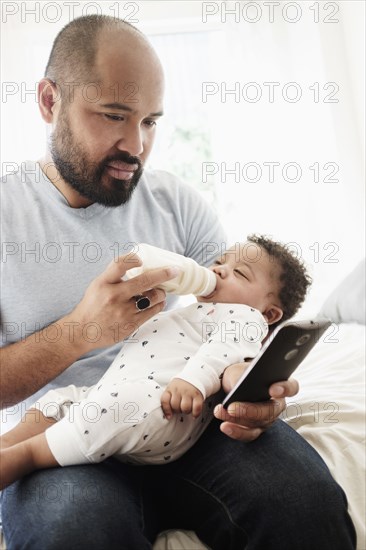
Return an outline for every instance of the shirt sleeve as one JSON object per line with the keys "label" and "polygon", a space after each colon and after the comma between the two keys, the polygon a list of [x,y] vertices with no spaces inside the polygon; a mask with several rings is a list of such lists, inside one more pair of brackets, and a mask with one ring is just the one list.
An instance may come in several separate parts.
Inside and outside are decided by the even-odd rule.
{"label": "shirt sleeve", "polygon": [[193,259],[200,265],[207,266],[212,265],[213,261],[225,251],[227,246],[227,237],[216,212],[192,186],[186,184],[180,188],[181,196],[181,217],[185,229],[186,245],[184,255]]}
{"label": "shirt sleeve", "polygon": [[214,304],[215,311],[210,320],[202,323],[202,337],[204,341],[195,355],[190,358],[185,367],[176,377],[184,380],[194,385],[203,395],[205,399],[220,389],[222,375],[226,367],[232,364],[245,361],[246,359],[255,357],[260,350],[262,342],[268,332],[268,326],[262,314],[257,310],[241,304]]}

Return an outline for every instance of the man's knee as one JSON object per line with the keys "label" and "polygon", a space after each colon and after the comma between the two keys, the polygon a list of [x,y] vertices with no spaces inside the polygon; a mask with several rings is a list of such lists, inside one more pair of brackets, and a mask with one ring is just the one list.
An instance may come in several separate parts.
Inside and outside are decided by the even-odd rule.
{"label": "man's knee", "polygon": [[23,548],[47,548],[47,550],[69,550],[80,548],[96,549],[105,548],[111,549],[120,548],[121,540],[126,541],[126,548],[152,548],[142,534],[142,515],[134,486],[116,478],[107,470],[96,465],[43,471],[27,477],[6,489],[3,496],[3,519],[5,540],[8,550]]}

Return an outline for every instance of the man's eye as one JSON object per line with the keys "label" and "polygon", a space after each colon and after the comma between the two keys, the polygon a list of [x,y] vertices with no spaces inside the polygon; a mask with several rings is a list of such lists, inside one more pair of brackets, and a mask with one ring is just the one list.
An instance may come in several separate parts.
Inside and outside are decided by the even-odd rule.
{"label": "man's eye", "polygon": [[148,120],[144,121],[144,124],[150,127],[152,127],[156,126],[157,123],[156,120]]}
{"label": "man's eye", "polygon": [[104,113],[104,117],[105,117],[110,120],[117,121],[123,121],[124,119],[124,117],[119,115],[105,114]]}

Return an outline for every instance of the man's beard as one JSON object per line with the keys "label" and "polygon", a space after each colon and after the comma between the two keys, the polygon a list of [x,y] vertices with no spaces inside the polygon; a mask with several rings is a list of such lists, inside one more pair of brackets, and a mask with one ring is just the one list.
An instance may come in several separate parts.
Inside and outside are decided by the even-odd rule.
{"label": "man's beard", "polygon": [[[90,161],[87,154],[80,144],[76,142],[70,129],[66,115],[61,113],[58,126],[50,140],[50,151],[54,164],[63,180],[83,197],[95,203],[111,207],[118,206],[127,202],[131,197],[143,172],[141,160],[122,151],[107,157],[97,164]],[[138,166],[131,179],[123,180],[112,177],[107,171],[107,166],[115,161],[121,161],[128,164]]]}

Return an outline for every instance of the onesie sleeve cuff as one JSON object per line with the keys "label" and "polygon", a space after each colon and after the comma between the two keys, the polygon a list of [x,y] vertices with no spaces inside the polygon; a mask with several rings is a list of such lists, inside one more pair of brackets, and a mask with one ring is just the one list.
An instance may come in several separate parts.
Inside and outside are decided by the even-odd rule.
{"label": "onesie sleeve cuff", "polygon": [[[202,394],[204,399],[220,390],[221,384],[219,375],[208,363],[200,364],[193,361],[180,373],[173,378],[179,378],[195,386]],[[220,372],[224,370],[226,364],[223,363]]]}
{"label": "onesie sleeve cuff", "polygon": [[66,418],[52,425],[52,426],[45,431],[47,442],[52,453],[57,462],[62,466],[66,466],[83,464],[87,464],[91,461],[81,452],[80,445],[72,427]]}

